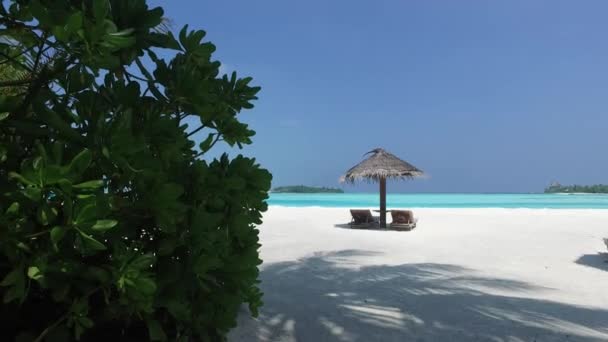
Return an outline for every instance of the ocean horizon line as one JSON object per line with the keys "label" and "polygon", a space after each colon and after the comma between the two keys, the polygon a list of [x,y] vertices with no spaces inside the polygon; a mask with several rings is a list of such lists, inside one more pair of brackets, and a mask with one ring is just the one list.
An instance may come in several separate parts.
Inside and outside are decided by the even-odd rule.
{"label": "ocean horizon line", "polygon": [[[498,206],[480,207],[441,207],[419,206],[411,206],[404,209],[426,209],[449,210],[515,210],[531,210],[535,211],[548,210],[568,210],[577,211],[581,210],[586,211],[606,211],[608,208],[591,208],[583,207],[577,208],[575,207],[571,208],[567,207],[563,208],[559,207],[502,207]],[[349,207],[335,206],[331,207],[327,206],[312,205],[304,206],[295,206],[275,204],[268,204],[268,208],[291,208],[314,209],[368,209],[376,207],[364,206],[357,206]],[[387,210],[392,210],[391,208],[387,206]]]}
{"label": "ocean horizon line", "polygon": [[[557,193],[535,192],[391,192],[386,194],[387,196],[394,195],[422,195],[426,194],[443,195],[506,195],[608,195],[608,193],[573,193],[563,192]],[[378,192],[355,192],[345,191],[341,193],[322,192],[316,193],[288,192],[277,192],[271,191],[268,193],[275,194],[306,195],[342,195],[347,194],[351,195],[358,194],[364,194],[369,195],[378,194]]]}

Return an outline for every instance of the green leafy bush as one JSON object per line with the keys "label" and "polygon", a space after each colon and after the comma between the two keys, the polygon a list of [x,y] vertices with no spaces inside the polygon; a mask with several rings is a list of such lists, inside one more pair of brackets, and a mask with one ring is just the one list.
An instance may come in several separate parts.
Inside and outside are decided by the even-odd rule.
{"label": "green leafy bush", "polygon": [[[251,79],[217,75],[220,63],[211,59],[215,46],[202,40],[205,32],[182,29],[176,37],[165,27],[162,8],[149,9],[144,0],[36,1],[19,0],[0,3],[0,180],[0,292],[3,302],[0,313],[3,340],[36,341],[107,340],[130,341],[153,340],[203,341],[222,340],[234,324],[241,303],[248,303],[254,315],[262,302],[258,284],[259,246],[256,225],[261,223],[261,212],[265,211],[271,175],[253,160],[239,155],[231,160],[226,154],[208,163],[202,158],[219,140],[237,147],[250,143],[254,132],[236,118],[242,109],[251,108],[259,88],[250,86]],[[206,137],[197,147],[192,138],[195,132]],[[189,129],[185,122],[197,124]]]}

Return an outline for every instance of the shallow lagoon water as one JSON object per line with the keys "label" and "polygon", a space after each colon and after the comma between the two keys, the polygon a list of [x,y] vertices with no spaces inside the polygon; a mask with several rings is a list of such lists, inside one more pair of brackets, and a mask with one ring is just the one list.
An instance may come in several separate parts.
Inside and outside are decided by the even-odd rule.
{"label": "shallow lagoon water", "polygon": [[[387,208],[529,208],[576,209],[608,209],[608,194],[387,194]],[[379,195],[375,193],[312,194],[271,193],[268,201],[269,205],[296,207],[306,207],[310,206],[325,207],[379,207]]]}

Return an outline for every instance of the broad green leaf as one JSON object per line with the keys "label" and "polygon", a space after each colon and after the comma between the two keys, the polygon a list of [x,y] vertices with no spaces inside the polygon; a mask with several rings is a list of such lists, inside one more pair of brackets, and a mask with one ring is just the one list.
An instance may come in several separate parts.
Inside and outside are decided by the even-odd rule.
{"label": "broad green leaf", "polygon": [[14,215],[18,213],[20,206],[21,205],[17,202],[13,202],[6,211],[6,214],[9,215]]}
{"label": "broad green leaf", "polygon": [[4,146],[0,144],[0,163],[2,163],[7,160],[8,156],[8,152],[5,146]]}
{"label": "broad green leaf", "polygon": [[23,271],[22,268],[17,268],[15,269],[14,269],[6,275],[4,279],[0,282],[0,286],[5,286],[3,287],[9,286],[15,284],[19,281],[20,278],[24,277]]}
{"label": "broad green leaf", "polygon": [[94,325],[93,321],[87,317],[79,317],[77,318],[78,324],[87,329],[93,327]]}
{"label": "broad green leaf", "polygon": [[184,47],[186,47],[187,43],[187,39],[188,25],[186,25],[180,30],[179,34],[179,38],[180,44]]}
{"label": "broad green leaf", "polygon": [[53,156],[55,160],[55,163],[60,164],[62,163],[63,157],[64,146],[63,142],[57,141],[53,143],[52,148]]}
{"label": "broad green leaf", "polygon": [[170,314],[175,318],[179,320],[186,321],[191,318],[191,306],[188,304],[181,301],[177,298],[174,299],[167,302],[166,306]]}
{"label": "broad green leaf", "polygon": [[73,185],[74,188],[81,189],[96,189],[101,187],[104,185],[104,181],[102,180],[90,180],[92,181],[88,181],[81,183]]}
{"label": "broad green leaf", "polygon": [[32,253],[32,251],[30,247],[23,242],[18,242],[16,245],[18,248],[28,253]]}
{"label": "broad green leaf", "polygon": [[23,194],[32,201],[37,202],[41,200],[42,192],[42,191],[39,187],[35,186],[28,186],[23,190]]}
{"label": "broad green leaf", "polygon": [[110,153],[107,147],[104,146],[102,149],[102,153],[106,158],[110,159]]}
{"label": "broad green leaf", "polygon": [[[81,68],[74,67],[68,72],[69,84],[68,88],[70,92],[78,92],[89,87],[94,80],[94,76],[85,71]],[[67,115],[71,121],[72,120],[77,123],[81,121],[80,117],[70,111],[67,111]]]}
{"label": "broad green leaf", "polygon": [[199,147],[201,151],[202,152],[204,153],[208,151],[211,144],[215,135],[215,134],[212,133],[208,135],[208,136],[204,141],[200,143]]}
{"label": "broad green leaf", "polygon": [[58,182],[59,188],[67,194],[70,195],[72,192],[72,184],[69,180],[65,179],[60,179]]}
{"label": "broad green leaf", "polygon": [[146,295],[150,295],[154,294],[157,288],[156,283],[152,279],[145,277],[139,277],[133,281],[134,283],[134,287],[140,292]]}
{"label": "broad green leaf", "polygon": [[79,231],[81,238],[82,236],[84,246],[92,250],[97,251],[106,250],[106,246],[100,242],[89,235],[81,231]]}
{"label": "broad green leaf", "polygon": [[42,157],[39,156],[33,159],[32,165],[34,170],[40,170],[41,166],[42,168],[43,161]]}
{"label": "broad green leaf", "polygon": [[101,44],[107,47],[115,50],[119,49],[126,48],[134,44],[136,40],[133,35],[132,37],[133,29],[128,29],[117,32],[110,33],[104,38],[104,42]]}
{"label": "broad green leaf", "polygon": [[108,34],[113,37],[125,37],[130,36],[133,32],[134,34],[134,30],[133,28],[129,28],[124,30]]}
{"label": "broad green leaf", "polygon": [[21,297],[22,297],[22,295],[17,287],[10,287],[5,293],[3,300],[4,303],[8,303],[13,301]]}
{"label": "broad green leaf", "polygon": [[85,149],[82,151],[73,158],[69,166],[69,172],[75,176],[80,176],[89,166],[92,160],[92,155],[89,149]]}
{"label": "broad green leaf", "polygon": [[53,208],[46,204],[44,204],[38,208],[37,215],[38,222],[44,226],[46,226],[53,222],[57,216],[57,209]]}
{"label": "broad green leaf", "polygon": [[203,256],[198,257],[194,265],[193,264],[193,269],[197,275],[201,276],[210,270],[219,268],[222,264],[221,260],[217,258],[206,255],[201,255]]}
{"label": "broad green leaf", "polygon": [[167,341],[167,337],[159,322],[155,320],[151,319],[150,319],[146,321],[148,329],[149,336],[149,340],[152,341]]}
{"label": "broad green leaf", "polygon": [[74,223],[78,225],[88,223],[94,221],[96,217],[96,207],[94,204],[90,204],[85,206],[78,212],[75,220]]}
{"label": "broad green leaf", "polygon": [[129,265],[129,267],[135,269],[140,270],[144,270],[150,268],[151,265],[153,265],[156,259],[154,255],[149,253],[148,253],[136,257]]}
{"label": "broad green leaf", "polygon": [[80,341],[80,339],[82,335],[83,334],[85,329],[82,325],[78,324],[74,324],[74,336],[77,341]]}
{"label": "broad green leaf", "polygon": [[104,22],[104,26],[106,33],[113,33],[117,31],[118,29],[115,23],[108,19],[105,19]]}
{"label": "broad green leaf", "polygon": [[82,12],[78,11],[78,12],[73,13],[68,19],[66,24],[64,28],[67,32],[73,33],[75,32],[82,27],[83,19],[83,17]]}
{"label": "broad green leaf", "polygon": [[155,199],[157,203],[160,207],[165,207],[165,208],[174,202],[183,194],[184,190],[182,186],[178,184],[172,183],[165,183],[159,190],[155,195]]}
{"label": "broad green leaf", "polygon": [[42,24],[46,26],[50,25],[52,21],[52,18],[49,12],[46,7],[42,6],[40,1],[32,1],[30,8],[32,15]]}
{"label": "broad green leaf", "polygon": [[33,107],[37,115],[37,116],[51,127],[57,130],[57,134],[63,138],[68,139],[71,141],[76,141],[82,144],[84,143],[85,137],[81,135],[78,130],[71,126],[71,122],[67,122],[61,115],[45,106],[41,103],[34,102]]}
{"label": "broad green leaf", "polygon": [[57,165],[48,165],[45,169],[43,174],[44,176],[44,183],[47,185],[53,185],[57,183],[61,180],[64,179],[63,176],[63,171],[61,167]]}
{"label": "broad green leaf", "polygon": [[164,13],[163,9],[159,7],[156,7],[147,12],[143,21],[143,24],[148,28],[152,28],[156,27],[162,23],[163,18],[162,18]]}
{"label": "broad green leaf", "polygon": [[34,266],[30,266],[28,269],[27,274],[30,279],[37,280],[41,278],[43,276],[38,267]]}
{"label": "broad green leaf", "polygon": [[97,220],[95,224],[92,227],[93,230],[100,231],[105,231],[110,229],[117,225],[118,221],[114,220]]}
{"label": "broad green leaf", "polygon": [[81,297],[73,302],[71,307],[71,311],[79,316],[82,316],[88,313],[89,307],[88,298],[86,297]]}
{"label": "broad green leaf", "polygon": [[35,181],[28,179],[23,176],[22,175],[15,172],[9,172],[8,174],[9,178],[15,179],[21,183],[25,185],[37,185],[35,182]]}
{"label": "broad green leaf", "polygon": [[0,121],[4,120],[5,119],[9,116],[9,112],[3,112],[1,113],[0,114]]}
{"label": "broad green leaf", "polygon": [[62,240],[66,233],[68,228],[60,226],[56,226],[51,229],[50,234],[52,244],[53,244],[56,248],[58,243]]}
{"label": "broad green leaf", "polygon": [[94,0],[93,3],[93,13],[97,21],[98,20],[103,20],[107,16],[109,9],[109,4],[107,0]]}
{"label": "broad green leaf", "polygon": [[83,278],[89,279],[93,279],[101,283],[105,283],[109,282],[112,278],[111,277],[111,273],[108,271],[100,267],[95,266],[91,266],[83,273],[82,274]]}

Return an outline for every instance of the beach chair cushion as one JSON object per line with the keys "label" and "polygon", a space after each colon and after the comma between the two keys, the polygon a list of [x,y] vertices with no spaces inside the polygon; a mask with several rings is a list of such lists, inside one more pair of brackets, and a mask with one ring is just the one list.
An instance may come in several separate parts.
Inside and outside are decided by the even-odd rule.
{"label": "beach chair cushion", "polygon": [[372,223],[375,221],[373,216],[372,215],[370,210],[362,210],[352,209],[350,210],[352,218],[351,224],[367,224]]}
{"label": "beach chair cushion", "polygon": [[390,225],[391,229],[403,231],[410,231],[416,227],[417,219],[414,218],[412,211],[408,210],[392,210],[391,215],[393,220]]}
{"label": "beach chair cushion", "polygon": [[413,212],[410,210],[392,210],[391,213],[392,219],[392,223],[395,224],[411,224],[415,223],[415,218],[414,220]]}

